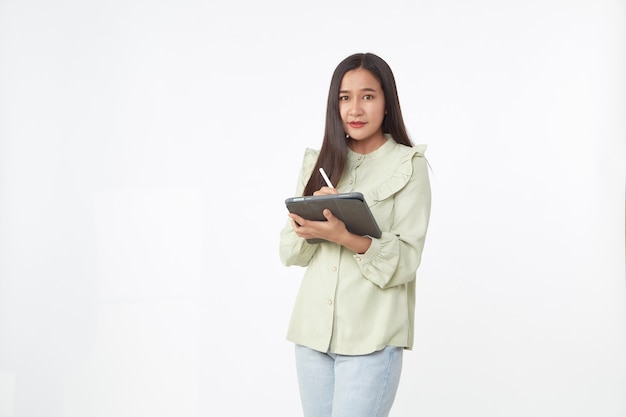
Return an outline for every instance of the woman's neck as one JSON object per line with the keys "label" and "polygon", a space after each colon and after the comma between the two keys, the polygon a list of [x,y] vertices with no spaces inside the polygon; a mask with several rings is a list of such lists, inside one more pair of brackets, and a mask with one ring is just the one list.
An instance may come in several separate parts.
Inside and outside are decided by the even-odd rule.
{"label": "woman's neck", "polygon": [[387,142],[387,138],[383,135],[379,137],[373,137],[369,139],[365,140],[357,140],[350,138],[347,144],[350,149],[354,152],[360,154],[367,154],[373,152],[379,148]]}

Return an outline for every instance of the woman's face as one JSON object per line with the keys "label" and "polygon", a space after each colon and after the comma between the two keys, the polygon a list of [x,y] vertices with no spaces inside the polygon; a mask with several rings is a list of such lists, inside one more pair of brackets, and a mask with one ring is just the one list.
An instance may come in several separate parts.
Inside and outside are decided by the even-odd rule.
{"label": "woman's face", "polygon": [[340,86],[339,99],[339,109],[345,132],[351,137],[349,145],[355,152],[366,153],[375,150],[386,141],[382,129],[382,123],[385,116],[385,104],[384,93],[379,82],[367,69],[355,69],[345,73]]}

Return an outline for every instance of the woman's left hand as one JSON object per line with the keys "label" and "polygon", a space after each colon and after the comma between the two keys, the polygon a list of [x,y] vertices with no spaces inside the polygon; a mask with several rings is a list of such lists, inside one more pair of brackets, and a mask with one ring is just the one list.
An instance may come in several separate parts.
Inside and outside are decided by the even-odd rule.
{"label": "woman's left hand", "polygon": [[348,232],[343,221],[334,216],[329,209],[324,209],[323,214],[327,221],[321,221],[307,220],[295,214],[291,213],[289,215],[292,220],[292,226],[297,236],[307,239],[320,238],[332,242],[339,243],[345,236]]}

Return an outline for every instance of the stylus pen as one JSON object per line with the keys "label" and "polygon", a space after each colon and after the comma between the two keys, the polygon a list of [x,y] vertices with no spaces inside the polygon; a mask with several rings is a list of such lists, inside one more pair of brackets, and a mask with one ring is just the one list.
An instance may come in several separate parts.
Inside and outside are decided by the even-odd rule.
{"label": "stylus pen", "polygon": [[334,188],[334,187],[331,182],[324,170],[324,169],[320,167],[319,170],[319,171],[323,177],[326,183],[329,188]]}

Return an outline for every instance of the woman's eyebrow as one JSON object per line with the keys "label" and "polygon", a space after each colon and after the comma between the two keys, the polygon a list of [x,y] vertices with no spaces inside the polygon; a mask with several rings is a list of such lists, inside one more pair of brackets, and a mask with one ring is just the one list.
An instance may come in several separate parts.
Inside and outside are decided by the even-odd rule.
{"label": "woman's eyebrow", "polygon": [[[359,90],[360,91],[373,92],[377,92],[377,90],[373,88],[367,87],[365,87]],[[343,93],[348,93],[351,91],[347,90],[341,90],[338,92]]]}

